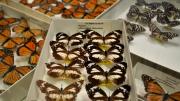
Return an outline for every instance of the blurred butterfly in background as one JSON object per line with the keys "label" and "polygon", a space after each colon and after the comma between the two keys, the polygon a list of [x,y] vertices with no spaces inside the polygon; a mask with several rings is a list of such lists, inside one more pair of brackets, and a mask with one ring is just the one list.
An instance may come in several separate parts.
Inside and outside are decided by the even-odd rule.
{"label": "blurred butterfly in background", "polygon": [[81,77],[81,73],[79,69],[84,67],[80,60],[76,60],[72,61],[69,65],[66,64],[64,65],[57,63],[54,62],[46,63],[46,67],[49,69],[47,73],[48,75],[54,78],[63,79],[69,79],[73,80],[80,79]]}
{"label": "blurred butterfly in background", "polygon": [[86,13],[85,9],[83,7],[79,6],[79,8],[78,6],[72,14],[73,18],[80,19],[84,17]]}
{"label": "blurred butterfly in background", "polygon": [[133,34],[142,32],[146,31],[145,28],[140,25],[132,23],[125,21],[126,27],[126,29],[127,33],[132,34],[133,36]]}
{"label": "blurred butterfly in background", "polygon": [[13,51],[5,49],[1,49],[0,52],[0,75],[2,75],[3,81],[5,83],[11,85],[13,84],[21,78],[21,76],[23,76],[27,74],[27,73],[31,71],[31,67],[29,66],[16,66],[14,63],[14,58]]}
{"label": "blurred butterfly in background", "polygon": [[173,39],[173,38],[178,36],[178,34],[171,32],[163,32],[153,23],[151,23],[147,26],[149,26],[149,30],[151,31],[151,36],[150,34],[151,37],[161,41],[168,41],[168,39]]}
{"label": "blurred butterfly in background", "polygon": [[85,89],[86,87],[86,91],[89,97],[92,101],[128,101],[129,96],[131,89],[132,88],[128,85],[122,85],[118,88],[114,90],[112,94],[108,96],[104,90],[99,87],[94,85],[90,83],[88,84],[86,84]]}
{"label": "blurred butterfly in background", "polygon": [[6,29],[2,29],[0,32],[0,43],[3,43],[1,45],[3,48],[12,49],[16,48],[17,46],[23,43],[24,43],[25,39],[22,37],[11,37],[11,30],[8,28],[4,28]]}
{"label": "blurred butterfly in background", "polygon": [[148,3],[144,0],[135,0],[138,2],[134,3],[138,6],[144,6],[146,8],[144,9],[154,10],[158,9],[161,5],[162,4],[158,2],[154,2]]}
{"label": "blurred butterfly in background", "polygon": [[53,7],[51,4],[46,4],[42,5],[38,8],[34,9],[49,16],[53,16],[56,15],[49,10]]}
{"label": "blurred butterfly in background", "polygon": [[165,91],[156,80],[149,76],[145,74],[141,74],[143,75],[141,76],[145,87],[145,91],[147,92],[145,96],[146,100],[147,101],[180,101],[180,91],[175,92],[171,94],[169,94],[166,92]]}
{"label": "blurred butterfly in background", "polygon": [[92,30],[91,30],[87,33],[88,37],[89,41],[90,39],[89,43],[94,43],[100,45],[109,45],[116,44],[120,42],[120,40],[119,40],[122,34],[122,31],[120,30],[116,30],[109,33],[103,36],[97,32]]}
{"label": "blurred butterfly in background", "polygon": [[26,38],[36,37],[37,36],[45,34],[46,32],[40,29],[31,29],[28,24],[27,20],[23,18],[22,17],[18,25],[14,26],[12,30],[15,32],[17,33],[15,34],[19,34]]}
{"label": "blurred butterfly in background", "polygon": [[52,84],[42,80],[38,80],[37,79],[36,84],[39,88],[42,93],[45,93],[45,97],[46,101],[75,101],[78,93],[80,92],[82,86],[84,81],[83,80],[75,82],[71,84],[64,88],[60,87],[62,88],[59,88],[56,86]]}
{"label": "blurred butterfly in background", "polygon": [[60,32],[56,34],[56,41],[64,45],[77,46],[83,44],[83,41],[86,37],[85,33],[82,31],[77,33],[76,33],[70,36],[69,37],[66,33]]}
{"label": "blurred butterfly in background", "polygon": [[103,50],[97,46],[92,44],[88,44],[88,46],[84,46],[88,48],[86,49],[89,55],[89,59],[95,62],[99,63],[108,62],[106,63],[111,62],[113,62],[118,63],[116,62],[121,62],[123,59],[122,55],[124,51],[124,46],[121,44],[117,44],[112,46],[106,51]]}
{"label": "blurred butterfly in background", "polygon": [[142,13],[144,12],[141,13],[138,7],[134,5],[131,5],[128,13],[127,14],[127,18],[130,19],[137,21],[143,24],[147,24],[151,22],[151,19],[155,16],[151,14],[148,14],[152,12],[147,12],[149,13],[146,12]]}
{"label": "blurred butterfly in background", "polygon": [[58,60],[64,60],[66,62],[67,61],[71,61],[76,58],[84,58],[84,52],[82,48],[75,48],[71,50],[69,50],[64,46],[60,43],[56,41],[50,41],[50,46],[52,50],[53,57]]}
{"label": "blurred butterfly in background", "polygon": [[17,18],[9,17],[11,18],[5,18],[4,15],[4,11],[2,10],[0,10],[0,27],[3,28],[1,27],[6,27],[18,21],[20,20]]}
{"label": "blurred butterfly in background", "polygon": [[91,61],[87,61],[85,64],[86,69],[88,74],[89,74],[88,78],[89,82],[93,83],[91,84],[99,85],[103,84],[107,85],[111,84],[110,85],[114,84],[117,85],[121,84],[125,81],[126,77],[125,77],[127,66],[128,65],[124,62],[121,62],[116,64],[108,71],[104,71],[100,66],[95,63]]}
{"label": "blurred butterfly in background", "polygon": [[63,2],[70,5],[71,6],[75,6],[76,7],[80,6],[80,1],[78,0],[62,0]]}
{"label": "blurred butterfly in background", "polygon": [[37,51],[37,47],[38,49],[37,45],[36,40],[34,37],[29,38],[24,44],[23,44],[19,47],[17,49],[17,55],[20,56],[24,56],[29,57],[29,64],[34,65],[36,65],[38,61],[39,57],[40,52],[39,54]]}

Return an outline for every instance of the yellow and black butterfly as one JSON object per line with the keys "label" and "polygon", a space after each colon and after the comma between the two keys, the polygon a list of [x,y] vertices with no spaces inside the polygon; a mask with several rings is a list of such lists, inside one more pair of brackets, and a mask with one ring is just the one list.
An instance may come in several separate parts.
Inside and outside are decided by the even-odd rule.
{"label": "yellow and black butterfly", "polygon": [[80,92],[82,86],[84,81],[82,80],[75,82],[71,84],[64,88],[60,87],[62,88],[59,88],[56,86],[52,84],[42,80],[38,80],[37,79],[36,84],[39,88],[42,93],[45,93],[45,100],[48,101],[75,101],[78,93]]}
{"label": "yellow and black butterfly", "polygon": [[145,91],[147,92],[145,96],[146,100],[147,101],[180,101],[180,91],[175,92],[171,94],[168,94],[160,85],[156,80],[149,76],[145,74],[144,74],[141,76],[145,87]]}
{"label": "yellow and black butterfly", "polygon": [[99,87],[94,85],[93,83],[88,83],[90,84],[86,84],[85,89],[86,87],[86,91],[89,97],[92,101],[128,101],[129,96],[131,89],[132,88],[128,85],[122,85],[114,90],[112,94],[108,96],[104,90]]}
{"label": "yellow and black butterfly", "polygon": [[11,37],[11,30],[8,28],[4,28],[6,29],[2,29],[0,33],[0,43],[3,43],[1,45],[3,48],[12,49],[16,48],[17,46],[23,43],[24,43],[25,39],[22,37]]}
{"label": "yellow and black butterfly", "polygon": [[28,42],[26,42],[19,47],[17,49],[17,55],[20,56],[24,56],[29,57],[29,64],[36,65],[38,61],[40,53],[37,51],[38,46],[37,48],[37,46],[36,39],[33,37],[30,38],[26,41]]}
{"label": "yellow and black butterfly", "polygon": [[81,73],[79,69],[84,67],[81,61],[77,59],[75,60],[74,60],[68,65],[66,64],[64,65],[57,63],[54,62],[46,63],[47,68],[49,69],[47,73],[48,75],[54,78],[63,79],[67,79],[76,80],[81,78]]}
{"label": "yellow and black butterfly", "polygon": [[88,78],[89,82],[90,82],[96,85],[106,84],[109,85],[107,84],[113,85],[111,84],[115,85],[113,84],[117,85],[121,84],[125,81],[126,77],[125,77],[127,66],[128,65],[124,62],[121,62],[116,64],[108,71],[104,71],[100,66],[95,63],[91,61],[87,61],[85,64],[86,69],[88,74],[89,74]]}
{"label": "yellow and black butterfly", "polygon": [[17,33],[15,34],[20,34],[24,37],[26,38],[35,37],[40,35],[44,35],[46,32],[40,29],[31,29],[28,24],[27,20],[23,18],[22,17],[18,25],[14,26],[12,30],[15,32]]}
{"label": "yellow and black butterfly", "polygon": [[14,63],[14,58],[13,51],[5,49],[1,49],[0,52],[0,76],[1,74],[3,78],[3,82],[7,84],[11,85],[13,84],[21,78],[21,76],[25,75],[29,72],[31,71],[31,67],[29,66],[16,66]]}

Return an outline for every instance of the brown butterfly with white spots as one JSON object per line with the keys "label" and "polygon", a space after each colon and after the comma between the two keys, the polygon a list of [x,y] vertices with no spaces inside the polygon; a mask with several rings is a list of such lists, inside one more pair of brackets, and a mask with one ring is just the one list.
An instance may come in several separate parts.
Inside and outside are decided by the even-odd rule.
{"label": "brown butterfly with white spots", "polygon": [[74,80],[82,78],[81,77],[81,73],[79,69],[84,67],[81,61],[79,60],[75,60],[73,61],[68,65],[64,64],[66,65],[63,65],[59,63],[52,62],[48,63],[46,63],[46,67],[49,69],[47,73],[48,75],[54,78],[63,79],[70,79]]}
{"label": "brown butterfly with white spots", "polygon": [[87,61],[85,64],[88,75],[89,73],[88,80],[91,82],[96,85],[105,84],[113,84],[117,85],[121,84],[125,81],[126,77],[125,77],[127,66],[128,65],[124,62],[121,62],[116,64],[108,71],[104,71],[100,66],[95,63],[91,61]]}
{"label": "brown butterfly with white spots", "polygon": [[129,96],[131,89],[132,88],[128,85],[123,85],[118,88],[114,90],[112,94],[108,96],[104,90],[99,87],[94,85],[90,83],[85,86],[86,88],[87,93],[89,97],[92,101],[128,101]]}
{"label": "brown butterfly with white spots", "polygon": [[52,50],[53,57],[58,60],[72,60],[76,58],[81,57],[83,58],[84,54],[83,49],[81,48],[75,48],[71,50],[68,50],[65,46],[60,43],[56,41],[50,41],[50,46]]}
{"label": "brown butterfly with white spots", "polygon": [[45,97],[46,101],[75,101],[76,98],[78,93],[80,92],[82,85],[84,81],[82,80],[71,84],[64,88],[60,87],[62,88],[59,88],[56,86],[52,84],[42,80],[38,80],[37,79],[36,84],[39,88],[42,93],[45,93]]}

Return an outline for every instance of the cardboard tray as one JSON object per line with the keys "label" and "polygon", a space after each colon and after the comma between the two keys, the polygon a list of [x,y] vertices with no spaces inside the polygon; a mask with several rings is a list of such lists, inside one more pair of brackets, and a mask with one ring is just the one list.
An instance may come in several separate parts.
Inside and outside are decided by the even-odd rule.
{"label": "cardboard tray", "polygon": [[[0,94],[0,101],[18,101],[25,97],[27,94],[27,92],[29,88],[33,73],[34,73],[34,70],[33,70],[24,76],[18,81],[14,84],[10,86],[8,86],[2,83],[2,79],[0,79],[0,83],[1,89],[5,89],[5,91],[4,92]],[[2,3],[0,3],[0,8],[5,12],[5,16],[10,17],[14,17],[18,18],[25,17],[23,18],[27,19],[28,23],[29,23],[30,27],[34,28],[38,28],[42,29],[47,30],[49,26],[49,24],[41,20],[38,20],[32,16],[26,15],[26,14],[22,12],[17,9],[13,8]],[[14,63],[17,65],[23,65],[23,64],[25,65],[23,61],[23,59],[20,60],[20,61],[16,63],[17,62]],[[17,57],[16,59],[16,56],[14,57],[16,62]]]}
{"label": "cardboard tray", "polygon": [[[28,15],[32,15],[38,18],[39,19],[43,20],[48,23],[50,23],[53,17],[51,17],[38,11],[34,10],[31,8],[20,3],[18,2],[21,0],[2,0],[3,2],[10,6],[18,9],[24,12],[25,13],[30,14]],[[103,12],[94,19],[99,19],[100,18],[107,13],[116,5],[121,1],[119,0],[117,0],[115,3],[105,10],[103,11],[105,12]]]}
{"label": "cardboard tray", "polygon": [[[73,20],[67,19],[69,20],[65,20],[58,18],[53,18],[50,28],[48,32],[48,36],[46,38],[45,45],[44,45],[40,59],[32,81],[31,84],[30,89],[27,96],[27,101],[33,101],[37,100],[41,101],[38,99],[44,100],[44,97],[40,96],[43,94],[41,93],[37,93],[40,92],[38,87],[36,85],[36,81],[40,79],[41,80],[49,81],[50,83],[55,82],[60,82],[56,80],[54,82],[46,73],[46,67],[45,63],[52,61],[53,61],[53,58],[50,51],[51,50],[49,44],[50,40],[55,40],[54,36],[55,38],[56,33],[60,32],[71,33],[79,32],[79,31],[83,29],[80,29],[79,26],[85,26],[89,28],[96,28],[96,30],[94,29],[92,29],[98,32],[101,32],[102,30],[106,32],[110,32],[110,31],[119,29],[123,31],[122,38],[122,45],[123,43],[125,47],[124,54],[125,61],[126,61],[128,65],[127,72],[127,77],[126,84],[128,84],[130,85],[132,89],[130,95],[129,100],[134,101],[136,101],[133,99],[136,99],[135,89],[133,76],[132,71],[132,67],[129,50],[128,48],[128,44],[126,36],[126,33],[124,29],[124,24],[123,20]],[[77,101],[90,101],[90,100],[87,95],[85,90],[84,83],[82,88],[80,92],[77,96],[85,96],[83,97],[77,97]],[[85,72],[87,71],[81,71],[82,73],[87,75]]]}

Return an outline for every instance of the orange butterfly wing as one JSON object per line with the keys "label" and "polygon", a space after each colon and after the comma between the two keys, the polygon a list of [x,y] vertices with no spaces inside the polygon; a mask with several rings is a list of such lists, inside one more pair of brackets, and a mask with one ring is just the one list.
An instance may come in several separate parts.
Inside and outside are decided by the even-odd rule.
{"label": "orange butterfly wing", "polygon": [[180,101],[180,91],[173,93],[169,95],[169,97],[167,101]]}
{"label": "orange butterfly wing", "polygon": [[3,82],[7,84],[12,85],[13,84],[21,78],[19,73],[17,71],[13,70],[11,72],[7,73],[3,79]]}
{"label": "orange butterfly wing", "polygon": [[4,63],[0,62],[0,75],[3,75],[7,70],[8,72],[9,66],[5,65]]}
{"label": "orange butterfly wing", "polygon": [[21,44],[24,43],[24,38],[22,37],[17,37],[13,38],[10,38],[5,41],[2,45],[4,48],[11,49],[15,48],[16,46]]}
{"label": "orange butterfly wing", "polygon": [[15,70],[19,73],[23,75],[25,75],[31,71],[31,67],[29,66],[19,66],[21,67],[16,67]]}
{"label": "orange butterfly wing", "polygon": [[11,32],[10,29],[3,29],[1,33],[0,34],[0,43],[4,42],[11,36]]}
{"label": "orange butterfly wing", "polygon": [[36,39],[33,37],[31,37],[24,45],[20,46],[17,50],[17,55],[22,56],[30,56],[36,49]]}
{"label": "orange butterfly wing", "polygon": [[18,25],[13,27],[13,31],[17,33],[18,34],[23,32],[29,28],[29,26],[26,19],[22,18],[19,23]]}
{"label": "orange butterfly wing", "polygon": [[29,60],[29,64],[34,65],[36,65],[38,62],[39,58],[39,54],[35,53],[34,53],[30,56]]}
{"label": "orange butterfly wing", "polygon": [[163,96],[161,95],[153,94],[150,94],[146,95],[146,100],[144,101],[163,101]]}

